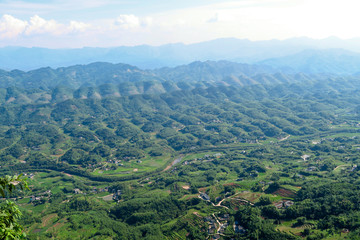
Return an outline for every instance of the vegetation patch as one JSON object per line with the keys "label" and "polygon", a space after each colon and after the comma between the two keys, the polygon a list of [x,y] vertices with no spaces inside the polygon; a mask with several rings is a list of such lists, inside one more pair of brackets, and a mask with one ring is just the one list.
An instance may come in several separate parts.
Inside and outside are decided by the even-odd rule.
{"label": "vegetation patch", "polygon": [[273,193],[273,194],[278,195],[282,197],[290,198],[294,198],[296,195],[296,193],[290,190],[282,188],[279,189],[274,192]]}

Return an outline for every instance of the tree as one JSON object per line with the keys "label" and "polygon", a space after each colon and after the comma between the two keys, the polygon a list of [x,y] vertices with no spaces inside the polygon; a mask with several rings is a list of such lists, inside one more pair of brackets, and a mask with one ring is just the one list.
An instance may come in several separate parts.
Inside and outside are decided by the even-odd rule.
{"label": "tree", "polygon": [[[22,226],[18,222],[22,214],[16,204],[12,201],[6,200],[5,203],[1,204],[0,209],[0,239],[8,240],[13,239],[21,239],[25,237],[25,235],[22,231]],[[13,177],[9,176],[1,177],[0,180],[0,193],[2,197],[6,197],[6,195],[10,193],[19,186],[22,190],[25,189],[29,189],[26,181],[20,177],[23,175],[14,176]]]}
{"label": "tree", "polygon": [[259,199],[258,205],[259,204],[261,206],[263,206],[268,205],[272,203],[269,197],[267,196],[261,196]]}

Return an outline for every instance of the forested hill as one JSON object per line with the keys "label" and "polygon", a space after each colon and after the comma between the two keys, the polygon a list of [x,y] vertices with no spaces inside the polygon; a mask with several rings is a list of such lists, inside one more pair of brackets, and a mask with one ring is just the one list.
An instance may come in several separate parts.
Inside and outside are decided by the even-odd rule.
{"label": "forested hill", "polygon": [[13,193],[24,214],[22,222],[30,239],[106,239],[208,239],[220,234],[221,239],[301,239],[308,235],[313,239],[341,239],[343,229],[348,229],[348,237],[359,235],[360,210],[359,206],[360,126],[360,76],[314,75],[277,73],[268,67],[222,62],[196,62],[183,66],[147,71],[125,64],[94,63],[89,65],[55,69],[45,68],[29,72],[13,71],[2,71],[0,94],[0,174],[27,174],[32,193]]}
{"label": "forested hill", "polygon": [[[98,86],[86,86],[86,84],[77,89],[69,86],[60,85],[50,89],[39,88],[35,89],[25,89],[20,87],[14,87],[0,88],[0,105],[59,103],[66,100],[73,99],[90,99],[99,100],[111,97],[120,97],[144,94],[156,95],[181,91],[203,90],[216,89],[219,87],[224,89],[231,88],[239,88],[244,95],[250,95],[241,87],[252,86],[256,86],[261,89],[265,86],[272,86],[278,90],[271,93],[276,95],[280,91],[289,92],[282,89],[282,84],[298,86],[290,91],[304,91],[303,86],[311,86],[321,91],[321,86],[325,85],[333,91],[337,91],[345,87],[351,89],[352,87],[357,88],[360,77],[336,77],[332,76],[324,77],[313,77],[302,74],[291,75],[279,74],[260,74],[253,77],[241,76],[230,76],[218,81],[202,81],[196,82],[151,80],[137,81],[133,82],[129,81],[99,84]],[[257,96],[250,93],[251,97]],[[265,96],[269,96],[268,92]]]}
{"label": "forested hill", "polygon": [[[288,70],[281,71],[281,68],[273,68],[266,65],[253,65],[236,63],[224,61],[207,61],[205,62],[194,62],[188,65],[184,65],[173,68],[164,68],[153,70],[143,70],[127,64],[95,63],[87,65],[79,65],[63,68],[51,69],[53,68],[41,68],[36,70],[25,72],[18,70],[8,71],[0,70],[0,97],[8,101],[18,97],[16,93],[26,90],[31,90],[30,92],[40,97],[43,90],[52,90],[51,99],[58,98],[60,93],[63,97],[60,99],[79,98],[100,98],[108,96],[126,96],[136,94],[155,94],[178,90],[189,90],[198,87],[221,86],[235,86],[235,87],[259,84],[274,84],[300,82],[312,80],[331,79],[337,78],[341,79],[345,77],[332,74],[319,75],[313,74],[305,74],[300,72],[286,73]],[[45,101],[49,100],[47,95]],[[346,78],[355,78],[347,76]]]}
{"label": "forested hill", "polygon": [[360,62],[360,57],[359,53],[352,52],[341,49],[330,49],[326,50],[305,50],[301,52],[296,54],[278,58],[274,58],[259,62],[263,64],[276,68],[280,68],[289,72],[303,72],[309,74],[322,74],[326,73],[339,74],[352,74],[360,72],[359,66]]}
{"label": "forested hill", "polygon": [[[257,74],[270,74],[275,72],[275,70],[267,66],[243,64],[224,61],[215,62],[211,61],[205,62],[194,62],[188,65],[185,65],[174,68],[165,68],[154,70],[143,70],[127,64],[115,64],[99,62],[86,65],[77,65],[69,67],[53,69],[48,67],[25,72],[19,70],[7,71],[0,71],[0,87],[4,87],[15,86],[27,89],[30,88],[36,88],[49,89],[60,85],[72,88],[78,88],[84,86],[97,86],[103,84],[117,84],[126,82],[131,83],[142,81],[159,81],[163,82],[167,81],[202,82],[200,81],[215,82],[220,81],[229,76],[242,78],[251,77]],[[244,80],[244,85],[245,83],[250,80]]]}
{"label": "forested hill", "polygon": [[79,65],[63,68],[53,69],[48,67],[26,72],[15,70],[9,72],[5,71],[0,71],[0,87],[5,87],[14,86],[27,89],[31,88],[33,89],[37,88],[48,89],[60,85],[66,86],[72,88],[77,88],[84,85],[97,85],[106,83],[133,82],[143,80],[154,80],[158,79],[153,73],[141,70],[136,67],[125,64],[95,63],[87,65]]}

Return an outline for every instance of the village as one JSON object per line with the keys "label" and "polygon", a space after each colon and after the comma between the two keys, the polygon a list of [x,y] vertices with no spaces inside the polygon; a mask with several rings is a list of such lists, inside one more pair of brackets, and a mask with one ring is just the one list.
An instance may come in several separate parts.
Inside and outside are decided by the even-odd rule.
{"label": "village", "polygon": [[[231,222],[230,219],[229,214],[222,214],[218,213],[214,213],[209,216],[205,217],[204,220],[208,225],[207,233],[211,239],[216,240],[221,238],[221,236],[226,236],[225,232],[226,228],[230,227]],[[248,204],[255,207],[255,203],[249,201],[249,200],[239,197],[237,193],[233,195],[228,196],[222,199],[219,197],[215,198],[217,203],[217,204],[211,202],[211,198],[207,193],[203,192],[199,192],[198,198],[209,203],[215,207],[221,207],[227,209],[229,208],[221,203],[227,199],[236,201],[238,204],[243,205]],[[282,199],[281,201],[273,202],[272,205],[279,209],[285,209],[292,206],[294,203],[293,201],[286,199]],[[232,226],[233,230],[236,234],[246,234],[246,229],[237,221],[231,221],[233,222]],[[266,183],[261,181],[260,184],[267,185],[274,183],[272,182]]]}

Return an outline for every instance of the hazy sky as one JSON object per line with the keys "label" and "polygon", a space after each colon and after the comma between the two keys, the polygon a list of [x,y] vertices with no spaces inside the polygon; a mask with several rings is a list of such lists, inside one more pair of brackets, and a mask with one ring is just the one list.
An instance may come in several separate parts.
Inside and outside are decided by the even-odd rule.
{"label": "hazy sky", "polygon": [[157,45],[180,42],[191,43],[220,38],[234,37],[255,40],[284,39],[305,36],[318,39],[334,36],[346,39],[360,37],[360,32],[356,24],[360,22],[359,6],[360,1],[356,0],[242,0],[235,1],[219,0],[30,0],[26,1],[8,0],[0,0],[0,46],[15,46],[63,48],[86,47],[102,47],[126,45],[138,45],[142,44]]}

